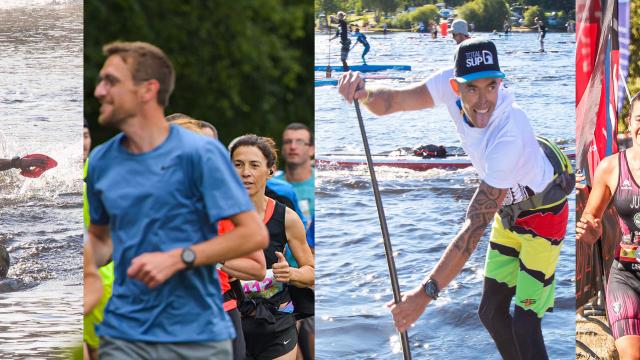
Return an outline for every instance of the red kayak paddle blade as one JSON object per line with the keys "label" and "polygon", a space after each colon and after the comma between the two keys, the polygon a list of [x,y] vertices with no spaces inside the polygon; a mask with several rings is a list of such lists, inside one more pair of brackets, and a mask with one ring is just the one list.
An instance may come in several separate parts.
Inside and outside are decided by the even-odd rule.
{"label": "red kayak paddle blade", "polygon": [[33,158],[47,161],[43,167],[32,167],[28,169],[25,169],[20,172],[20,175],[31,178],[37,178],[41,176],[44,172],[57,166],[57,162],[53,159],[46,155],[42,154],[30,154],[23,157],[23,158]]}

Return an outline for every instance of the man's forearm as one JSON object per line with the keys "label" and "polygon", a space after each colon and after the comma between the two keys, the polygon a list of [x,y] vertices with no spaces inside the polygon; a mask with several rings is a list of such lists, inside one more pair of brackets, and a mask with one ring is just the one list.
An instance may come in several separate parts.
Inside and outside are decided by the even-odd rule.
{"label": "man's forearm", "polygon": [[486,227],[486,224],[474,225],[467,219],[462,229],[448,246],[440,260],[430,275],[437,283],[440,289],[446,287],[459,273],[462,269],[472,253],[475,249]]}
{"label": "man's forearm", "polygon": [[387,115],[393,113],[393,94],[394,90],[390,88],[380,87],[367,87],[367,97],[361,101],[369,111],[378,116],[382,116]]}
{"label": "man's forearm", "polygon": [[445,252],[433,271],[430,275],[437,283],[440,289],[448,285],[457,275],[462,269],[468,259],[475,249],[487,226],[491,221],[502,203],[507,190],[494,188],[482,182],[478,188],[469,206],[467,213],[466,219],[461,230],[447,248]]}
{"label": "man's forearm", "polygon": [[265,248],[268,244],[268,234],[265,226],[260,222],[247,226],[237,226],[232,230],[220,236],[192,246],[192,248],[196,254],[195,266],[215,264],[223,262],[227,260],[242,257],[255,251]]}
{"label": "man's forearm", "polygon": [[91,247],[90,251],[92,253],[95,265],[99,267],[106,265],[112,256],[112,246],[110,238],[106,239],[102,239],[95,235],[89,233],[89,241],[85,245],[85,252],[87,251],[86,247]]}
{"label": "man's forearm", "polygon": [[266,275],[266,267],[264,261],[262,263],[251,258],[243,257],[226,261],[222,269],[232,277],[242,280],[255,280],[262,281]]}

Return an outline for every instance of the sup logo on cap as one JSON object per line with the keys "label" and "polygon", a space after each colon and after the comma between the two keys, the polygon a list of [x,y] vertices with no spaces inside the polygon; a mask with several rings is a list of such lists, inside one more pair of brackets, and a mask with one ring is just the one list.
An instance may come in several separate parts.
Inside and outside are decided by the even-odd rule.
{"label": "sup logo on cap", "polygon": [[455,77],[458,82],[463,83],[482,78],[504,78],[505,74],[501,72],[498,60],[497,51],[494,43],[488,40],[478,39],[469,39],[460,44],[455,55]]}

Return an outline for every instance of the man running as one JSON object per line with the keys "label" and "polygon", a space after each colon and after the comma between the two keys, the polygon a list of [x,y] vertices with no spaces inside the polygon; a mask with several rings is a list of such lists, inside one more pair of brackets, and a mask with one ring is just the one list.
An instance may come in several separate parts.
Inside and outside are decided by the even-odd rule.
{"label": "man running", "polygon": [[537,17],[535,17],[534,20],[535,25],[530,28],[537,28],[538,32],[538,39],[540,43],[540,47],[539,52],[545,52],[544,47],[544,40],[546,35],[547,29],[543,21]]}
{"label": "man running", "polygon": [[[484,288],[479,311],[480,319],[493,338],[502,357],[506,359],[546,359],[547,355],[541,331],[541,320],[545,312],[552,308],[554,300],[554,273],[568,218],[566,194],[571,192],[573,175],[568,160],[554,145],[544,141],[539,145],[526,114],[515,104],[513,95],[500,86],[505,75],[500,70],[495,44],[487,40],[472,39],[459,44],[455,57],[455,68],[436,72],[423,83],[402,89],[368,88],[359,73],[345,73],[340,80],[339,91],[349,102],[357,98],[375,115],[384,115],[396,112],[431,108],[439,104],[446,105],[458,131],[464,150],[469,155],[481,181],[471,201],[461,230],[453,239],[437,264],[420,285],[403,294],[400,304],[389,303],[397,329],[404,332],[418,319],[430,302],[438,298],[439,291],[452,281],[461,270],[475,248],[488,225],[494,220],[486,259]],[[515,294],[516,306],[513,317],[509,313],[510,303]]]}
{"label": "man running", "polygon": [[336,34],[330,40],[340,37],[341,47],[341,59],[343,66],[343,71],[348,71],[349,69],[347,62],[348,54],[349,54],[351,41],[348,36],[349,36],[349,31],[347,25],[346,19],[346,14],[340,10],[337,14],[338,20],[339,25]]}
{"label": "man running", "polygon": [[359,43],[361,43],[364,47],[364,49],[361,56],[363,63],[363,65],[367,65],[366,63],[365,56],[369,51],[370,50],[370,46],[367,40],[366,41],[366,36],[360,32],[360,29],[356,27],[355,32],[356,39],[356,43],[354,47]]}
{"label": "man running", "polygon": [[[231,340],[235,335],[231,322],[223,310],[219,285],[214,264],[245,255],[265,247],[268,241],[266,230],[248,198],[223,146],[217,141],[167,123],[164,114],[175,80],[173,66],[162,50],[150,44],[138,42],[128,43],[116,42],[105,46],[103,50],[107,58],[101,70],[94,94],[100,103],[99,123],[123,131],[91,152],[87,178],[87,195],[90,207],[89,247],[97,265],[105,264],[111,254],[114,262],[113,294],[105,310],[103,322],[97,327],[100,343],[99,355],[101,359],[146,359],[150,358],[231,359]],[[230,218],[235,226],[234,230],[217,237],[215,224],[222,218]]]}

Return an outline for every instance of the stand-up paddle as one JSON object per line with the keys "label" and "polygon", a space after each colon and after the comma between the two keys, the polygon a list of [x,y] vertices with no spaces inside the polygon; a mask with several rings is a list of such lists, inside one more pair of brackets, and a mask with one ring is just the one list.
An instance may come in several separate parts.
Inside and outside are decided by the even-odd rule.
{"label": "stand-up paddle", "polygon": [[21,158],[24,159],[38,159],[43,161],[43,166],[33,166],[28,168],[24,168],[20,173],[23,177],[36,178],[42,175],[44,172],[57,166],[57,162],[53,159],[46,155],[42,154],[30,154]]}
{"label": "stand-up paddle", "polygon": [[330,18],[327,18],[327,23],[329,39],[328,52],[328,64],[325,71],[326,71],[326,78],[331,78],[332,73],[332,69],[330,64],[331,54],[330,50],[331,48],[331,35]]}
{"label": "stand-up paddle", "polygon": [[[364,147],[373,190],[382,233],[386,257],[388,265],[394,299],[396,304],[401,302],[400,291],[392,249],[381,197],[374,169],[372,158],[360,109],[358,100],[354,98],[354,103]],[[404,360],[410,360],[411,356],[408,339],[408,332],[400,332]]]}

